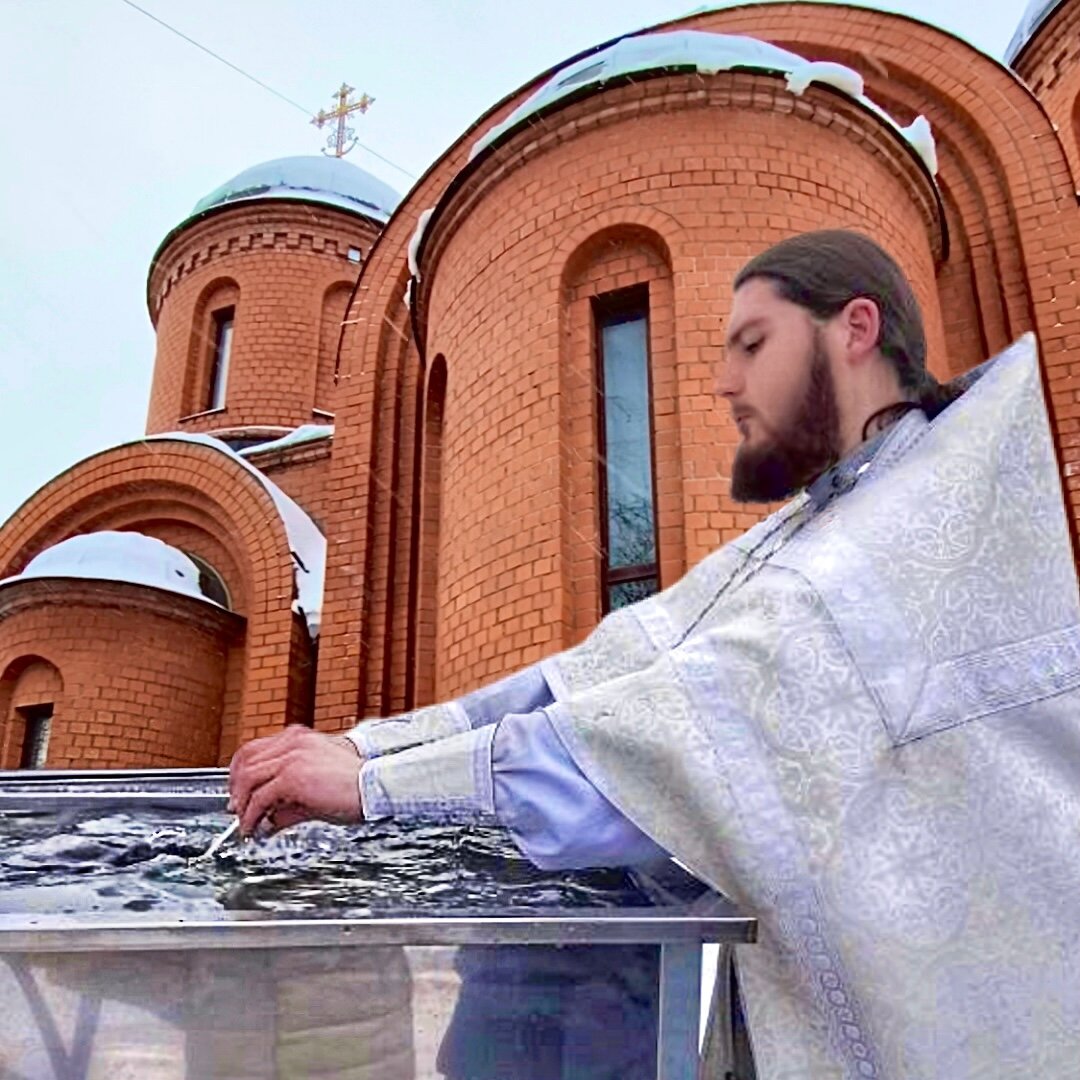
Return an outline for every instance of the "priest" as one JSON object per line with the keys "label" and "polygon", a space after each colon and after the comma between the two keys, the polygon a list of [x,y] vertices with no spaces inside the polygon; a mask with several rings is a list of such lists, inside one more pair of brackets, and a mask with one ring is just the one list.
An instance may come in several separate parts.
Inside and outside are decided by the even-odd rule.
{"label": "priest", "polygon": [[1080,616],[1075,565],[1034,343],[1030,336],[948,387],[928,375],[921,317],[910,286],[889,254],[860,233],[829,231],[791,237],[754,258],[737,274],[717,386],[741,434],[731,482],[735,499],[787,504],[657,595],[608,615],[582,644],[462,698],[332,736],[297,727],[241,748],[231,766],[231,797],[245,833],[310,817],[353,821],[386,817],[501,822],[529,857],[544,867],[629,864],[668,853],[760,919],[760,943],[740,951],[738,973],[758,1074],[764,1080],[1025,1078],[1076,1076],[1080,1061]]}

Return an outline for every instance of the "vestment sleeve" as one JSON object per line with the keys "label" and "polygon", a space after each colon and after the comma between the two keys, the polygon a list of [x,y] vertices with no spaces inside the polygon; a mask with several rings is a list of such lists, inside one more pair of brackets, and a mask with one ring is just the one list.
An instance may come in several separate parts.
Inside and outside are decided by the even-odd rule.
{"label": "vestment sleeve", "polygon": [[367,761],[361,769],[361,796],[366,819],[389,817],[405,820],[499,823],[507,829],[525,855],[538,866],[549,869],[609,865],[629,865],[666,857],[666,853],[627,819],[589,782],[565,749],[543,708],[526,714],[508,714],[499,722],[456,733],[444,739]]}

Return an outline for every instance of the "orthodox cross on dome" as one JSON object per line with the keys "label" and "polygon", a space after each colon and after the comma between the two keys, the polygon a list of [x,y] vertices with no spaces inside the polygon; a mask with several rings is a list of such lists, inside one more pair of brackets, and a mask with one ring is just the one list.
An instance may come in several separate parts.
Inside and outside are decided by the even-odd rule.
{"label": "orthodox cross on dome", "polygon": [[324,154],[341,158],[357,144],[353,129],[346,126],[346,117],[355,112],[365,113],[375,100],[363,92],[359,100],[351,103],[348,99],[355,88],[343,83],[335,95],[338,103],[337,107],[329,111],[322,110],[311,120],[312,124],[321,129],[329,122],[336,120],[336,130],[329,135],[327,141],[327,149],[322,150]]}

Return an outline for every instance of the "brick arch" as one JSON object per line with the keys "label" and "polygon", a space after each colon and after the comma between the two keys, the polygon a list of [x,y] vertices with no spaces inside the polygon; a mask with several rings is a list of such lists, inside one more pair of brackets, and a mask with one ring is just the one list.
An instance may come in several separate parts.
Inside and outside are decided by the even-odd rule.
{"label": "brick arch", "polygon": [[168,505],[168,520],[180,528],[205,531],[212,520],[217,529],[218,553],[227,552],[239,590],[244,599],[248,636],[241,655],[235,738],[244,738],[277,730],[287,718],[289,667],[299,661],[293,627],[294,571],[287,532],[272,498],[255,475],[228,454],[211,446],[180,440],[156,439],[123,445],[85,459],[40,489],[0,530],[0,576],[16,575],[38,553],[72,535],[99,529],[133,527],[152,509],[158,522],[162,504]]}
{"label": "brick arch", "polygon": [[402,502],[408,502],[412,492],[402,490],[402,477],[413,473],[394,448],[413,445],[414,438],[401,438],[404,428],[415,421],[415,410],[407,409],[409,380],[421,374],[422,360],[414,342],[405,293],[409,278],[405,254],[411,231],[397,214],[387,228],[398,226],[400,261],[395,264],[393,245],[376,245],[361,272],[360,282],[346,316],[338,369],[335,445],[328,485],[326,531],[336,537],[328,549],[323,614],[320,635],[320,664],[325,675],[319,679],[316,702],[316,726],[332,730],[370,712],[386,712],[391,667],[388,635],[403,636],[385,619],[396,580],[390,569],[395,554],[389,543],[388,521],[400,521]]}
{"label": "brick arch", "polygon": [[1076,125],[1076,103],[1080,96],[1080,3],[1060,3],[1046,18],[1012,63],[1013,68],[1029,87],[1058,128],[1073,171],[1074,186],[1080,189],[1080,132]]}
{"label": "brick arch", "polygon": [[676,218],[658,209],[638,206],[628,202],[609,206],[576,225],[554,251],[548,272],[557,275],[564,284],[581,272],[582,268],[594,260],[597,249],[612,235],[633,233],[641,237],[642,241],[652,247],[672,272],[684,267],[674,265],[683,259],[688,237],[686,229]]}
{"label": "brick arch", "polygon": [[671,584],[685,572],[684,506],[679,428],[679,399],[673,254],[685,251],[684,231],[670,215],[637,207],[622,207],[603,211],[569,236],[553,260],[552,272],[560,271],[560,482],[562,497],[563,645],[569,645],[584,636],[597,622],[601,611],[599,490],[597,433],[599,425],[595,384],[597,362],[592,305],[594,297],[636,285],[648,285],[650,329],[649,356],[651,381],[659,559],[662,586]]}
{"label": "brick arch", "polygon": [[214,311],[230,307],[235,308],[237,321],[240,317],[240,285],[233,277],[216,277],[204,287],[196,300],[191,325],[186,367],[183,376],[182,410],[185,416],[206,410],[206,396],[209,391],[210,370],[214,340],[211,316]]}
{"label": "brick arch", "polygon": [[29,706],[49,704],[56,710],[60,710],[64,689],[64,679],[56,665],[38,653],[27,653],[19,656],[7,663],[0,675],[0,768],[16,768],[22,751],[25,724],[19,710]]}
{"label": "brick arch", "polygon": [[443,435],[448,385],[446,358],[439,353],[430,365],[423,388],[423,408],[420,427],[419,489],[417,502],[419,513],[415,528],[417,558],[414,611],[410,624],[411,689],[410,700],[417,704],[429,704],[435,700],[438,687],[437,671],[438,601],[441,514],[443,497],[442,472]]}

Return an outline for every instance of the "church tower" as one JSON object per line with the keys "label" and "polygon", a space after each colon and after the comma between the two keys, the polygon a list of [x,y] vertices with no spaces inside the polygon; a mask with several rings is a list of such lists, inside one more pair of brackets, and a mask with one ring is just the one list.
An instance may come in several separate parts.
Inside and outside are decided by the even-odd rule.
{"label": "church tower", "polygon": [[399,200],[391,188],[341,158],[312,156],[278,159],[246,169],[199,201],[190,216],[168,234],[152,259],[146,298],[158,341],[147,428],[149,434],[171,431],[213,433],[237,449],[276,437],[301,425],[330,423],[334,410],[334,373],[342,320],[367,252]]}

